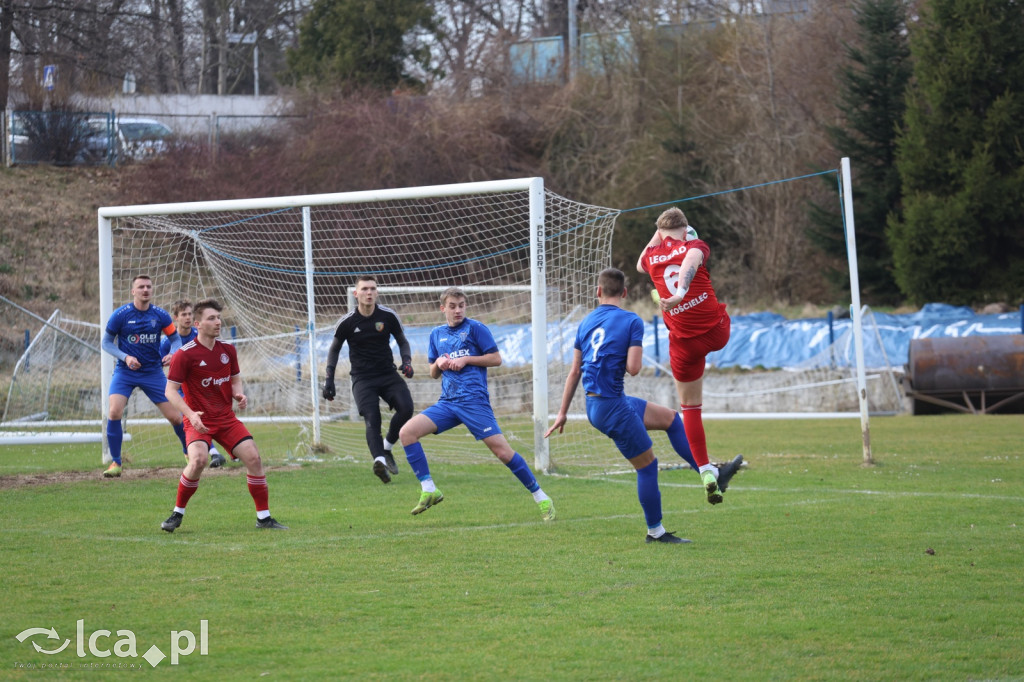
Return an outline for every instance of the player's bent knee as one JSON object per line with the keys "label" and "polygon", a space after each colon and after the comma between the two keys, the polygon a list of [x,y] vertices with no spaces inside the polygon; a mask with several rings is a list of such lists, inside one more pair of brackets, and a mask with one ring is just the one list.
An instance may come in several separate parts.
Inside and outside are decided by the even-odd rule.
{"label": "player's bent knee", "polygon": [[125,409],[125,405],[110,405],[108,412],[108,419],[115,421],[119,421],[122,419]]}
{"label": "player's bent knee", "polygon": [[655,457],[652,449],[648,449],[648,450],[628,460],[633,467],[637,470],[642,469],[654,461]]}
{"label": "player's bent knee", "polygon": [[643,416],[645,428],[661,430],[667,430],[673,423],[676,413],[675,411],[663,406],[648,402],[647,407]]}
{"label": "player's bent knee", "polygon": [[411,444],[419,440],[419,436],[415,434],[415,429],[411,427],[409,421],[399,430],[399,439],[403,446]]}

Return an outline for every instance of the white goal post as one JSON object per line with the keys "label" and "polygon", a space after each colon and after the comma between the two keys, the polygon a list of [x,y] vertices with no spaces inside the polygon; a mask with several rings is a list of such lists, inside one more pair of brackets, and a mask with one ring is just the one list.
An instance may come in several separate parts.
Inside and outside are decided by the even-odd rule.
{"label": "white goal post", "polygon": [[851,170],[850,159],[844,156],[841,160],[841,190],[843,203],[844,229],[847,251],[851,292],[851,313],[854,341],[857,386],[862,438],[862,453],[864,464],[873,464],[873,459],[871,454],[869,412],[866,383],[862,312],[860,299],[859,276],[856,247]]}
{"label": "white goal post", "polygon": [[[543,438],[553,403],[557,407],[564,378],[565,353],[579,320],[592,308],[597,274],[611,262],[611,237],[618,211],[575,202],[545,190],[542,178],[535,178],[300,196],[99,208],[100,320],[104,322],[127,295],[133,275],[145,274],[154,278],[154,302],[168,310],[175,299],[217,298],[224,306],[225,325],[237,327],[241,368],[253,406],[243,418],[247,423],[265,420],[301,423],[301,438],[313,453],[331,451],[358,459],[368,455],[361,422],[347,429],[336,428],[352,420],[350,398],[342,389],[332,405],[320,399],[322,364],[336,323],[352,302],[348,291],[360,273],[377,276],[382,303],[397,310],[408,334],[443,323],[437,293],[446,286],[461,286],[470,294],[468,315],[487,323],[496,334],[513,325],[528,329],[531,337],[516,360],[503,350],[504,366],[490,371],[492,400],[504,431],[503,417],[528,419],[529,427],[510,424],[512,446],[533,456],[535,468],[545,472],[553,465],[548,441]],[[410,382],[417,411],[437,399],[440,388],[427,378],[425,357],[415,357],[417,378]],[[127,416],[127,423],[152,423],[168,437],[165,447],[173,447],[171,428],[159,429],[159,415],[139,400],[139,413]],[[100,364],[105,406],[114,359],[104,352]],[[480,451],[453,437],[444,448],[465,452]],[[338,367],[339,380],[347,371],[347,352]],[[572,447],[572,439],[563,439],[553,447]]]}

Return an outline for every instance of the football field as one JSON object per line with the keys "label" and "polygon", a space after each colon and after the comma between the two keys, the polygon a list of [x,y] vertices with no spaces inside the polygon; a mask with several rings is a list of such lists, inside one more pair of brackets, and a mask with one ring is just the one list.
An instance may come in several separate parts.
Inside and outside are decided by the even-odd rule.
{"label": "football field", "polygon": [[[530,495],[498,460],[438,461],[431,469],[446,500],[416,517],[409,515],[420,489],[402,456],[394,483],[382,486],[364,452],[326,454],[320,462],[291,463],[276,453],[286,446],[255,432],[269,470],[271,512],[289,531],[259,531],[241,467],[207,471],[179,530],[169,535],[158,528],[172,508],[182,455],[127,468],[124,479],[103,480],[97,444],[0,447],[0,551],[4,590],[0,606],[0,679],[39,679],[41,670],[59,669],[65,679],[119,679],[131,672],[170,679],[789,680],[1022,680],[1024,672],[1024,415],[873,418],[871,434],[875,466],[863,467],[858,420],[712,421],[706,424],[712,460],[743,453],[749,464],[732,482],[722,505],[707,505],[696,472],[676,469],[660,473],[665,528],[694,541],[688,545],[644,544],[645,527],[632,473],[539,477],[556,504],[558,519],[544,524]],[[663,434],[652,435],[661,465],[678,463]],[[607,442],[608,461],[619,457]]]}

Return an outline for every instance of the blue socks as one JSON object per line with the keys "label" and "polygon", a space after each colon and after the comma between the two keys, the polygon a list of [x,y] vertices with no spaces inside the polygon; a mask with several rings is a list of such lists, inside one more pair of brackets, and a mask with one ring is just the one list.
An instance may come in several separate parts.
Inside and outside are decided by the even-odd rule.
{"label": "blue socks", "polygon": [[540,487],[534,475],[525,460],[516,452],[513,457],[506,465],[527,489],[531,492],[537,491]]}
{"label": "blue socks", "polygon": [[[112,461],[121,466],[121,454],[123,438],[123,432],[121,420],[112,420],[108,419],[106,428],[107,442]],[[183,453],[187,453],[185,441],[185,432],[182,424],[176,424],[173,428],[181,443]]]}
{"label": "blue socks", "polygon": [[689,445],[684,426],[679,414],[676,413],[671,426],[666,431],[671,444],[679,456],[683,459],[695,470],[700,470],[694,459]]}
{"label": "blue socks", "polygon": [[121,454],[123,435],[121,420],[112,420],[108,419],[106,431],[108,447],[113,462],[120,466],[121,464]]}
{"label": "blue socks", "polygon": [[185,432],[182,424],[177,424],[173,426],[174,431],[181,442],[182,446],[182,450],[184,454],[187,454],[187,449],[185,439]]}
{"label": "blue socks", "polygon": [[658,484],[658,462],[656,458],[649,465],[637,470],[637,488],[638,496],[648,528],[656,528],[661,524],[662,518],[661,496]]}
{"label": "blue socks", "polygon": [[422,481],[431,479],[429,468],[425,454],[420,443],[416,442],[404,447],[407,461],[418,480]]}

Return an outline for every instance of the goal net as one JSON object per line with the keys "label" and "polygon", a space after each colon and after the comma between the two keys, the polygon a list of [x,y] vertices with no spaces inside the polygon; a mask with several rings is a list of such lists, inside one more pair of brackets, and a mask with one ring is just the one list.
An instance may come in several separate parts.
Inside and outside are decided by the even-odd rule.
{"label": "goal net", "polygon": [[[541,178],[295,197],[107,208],[99,209],[102,320],[127,298],[133,276],[144,273],[154,279],[154,302],[167,310],[176,299],[216,298],[225,306],[223,340],[236,343],[250,407],[241,416],[248,425],[267,424],[279,433],[284,455],[295,458],[351,458],[369,463],[364,426],[354,407],[348,380],[348,348],[342,350],[336,375],[338,396],[330,403],[320,397],[327,351],[339,319],[356,304],[351,292],[358,274],[373,274],[379,282],[379,303],[397,311],[412,345],[415,376],[409,383],[417,412],[438,399],[441,383],[430,379],[426,354],[430,329],[444,322],[438,295],[446,286],[461,286],[468,294],[467,315],[488,324],[498,343],[504,364],[489,370],[490,393],[499,424],[514,448],[545,471],[581,452],[592,452],[600,434],[576,424],[567,435],[548,441],[542,435],[560,400],[577,323],[593,308],[597,274],[610,264],[612,234],[618,211],[572,201],[544,189]],[[125,428],[134,438],[125,450],[128,457],[145,460],[147,451],[181,449],[172,431],[152,405],[143,399],[128,405]],[[490,460],[493,456],[464,429],[455,429],[424,444],[431,459]],[[102,378],[105,393],[114,361],[104,352]],[[390,413],[382,402],[385,430]]]}
{"label": "goal net", "polygon": [[[859,417],[859,402],[852,322],[845,319],[837,336],[820,351],[807,359],[774,371],[710,372],[705,375],[704,404],[705,411],[735,418],[769,416],[788,418],[813,417]],[[862,314],[866,399],[871,416],[895,415],[905,411],[905,399],[900,384],[903,373],[902,365],[894,366],[890,360],[878,323],[869,307],[864,305]]]}
{"label": "goal net", "polygon": [[[14,365],[10,383],[7,388],[0,425],[0,442],[8,444],[54,442],[99,441],[97,427],[101,418],[101,399],[96,370],[100,354],[100,330],[97,324],[66,318],[60,310],[55,310],[46,320],[38,319],[42,324]],[[26,319],[19,322],[26,323],[33,321]]]}

